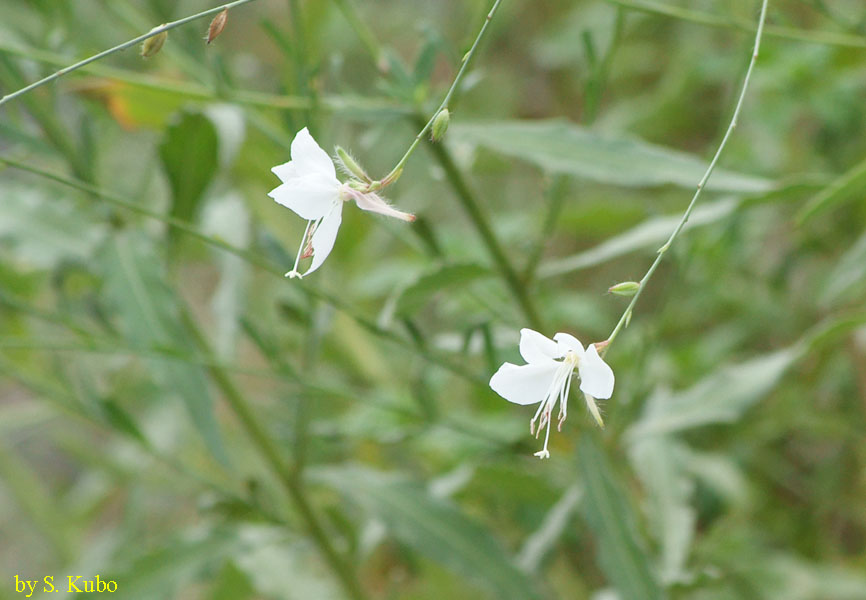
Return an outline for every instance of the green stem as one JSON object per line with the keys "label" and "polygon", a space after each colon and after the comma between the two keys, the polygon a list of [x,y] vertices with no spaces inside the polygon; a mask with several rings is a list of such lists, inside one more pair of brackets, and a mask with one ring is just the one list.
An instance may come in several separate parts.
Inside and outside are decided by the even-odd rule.
{"label": "green stem", "polygon": [[[322,523],[314,512],[301,481],[284,461],[278,449],[256,416],[247,400],[234,384],[228,374],[219,367],[212,366],[208,369],[214,381],[222,392],[225,399],[238,418],[242,426],[258,451],[286,492],[324,558],[332,569],[350,597],[356,600],[365,600],[366,596],[353,569],[338,553]],[[195,339],[201,351],[207,355],[211,354],[207,341],[189,314],[183,314],[188,329]]]}
{"label": "green stem", "polygon": [[[756,26],[748,21],[725,17],[713,14],[647,0],[607,0],[607,2],[631,9],[683,20],[702,25],[756,32]],[[803,30],[779,26],[767,26],[765,32],[767,36],[794,41],[849,47],[862,48],[866,47],[866,39],[861,36],[835,32]]]}
{"label": "green stem", "polygon": [[396,180],[411,155],[429,131],[436,117],[443,109],[447,108],[455,92],[468,70],[470,64],[502,0],[495,0],[492,7],[488,13],[480,30],[470,49],[464,57],[460,68],[444,99],[423,126],[405,153],[388,175],[384,179],[373,183],[380,183],[389,184]]}
{"label": "green stem", "polygon": [[614,342],[618,334],[630,320],[634,308],[644,289],[665,255],[687,222],[729,139],[737,125],[737,122],[757,59],[759,55],[759,50],[767,12],[768,0],[762,0],[761,11],[757,27],[753,51],[733,113],[731,120],[718,148],[700,182],[684,214],[667,241],[658,251],[657,256],[646,273],[640,281],[640,286],[610,335],[604,348],[600,352],[602,357]]}
{"label": "green stem", "polygon": [[235,0],[235,1],[160,26],[144,34],[66,67],[48,76],[25,87],[0,98],[0,106],[41,86],[56,80],[62,76],[117,52],[124,50],[157,35],[192,21],[208,16],[216,14],[226,9],[230,9],[253,1],[255,0]]}
{"label": "green stem", "polygon": [[510,262],[481,209],[478,201],[447,150],[442,144],[430,142],[429,147],[445,172],[447,178],[455,192],[458,200],[465,210],[487,249],[496,267],[505,280],[507,286],[515,297],[531,327],[543,331],[543,323],[528,292],[528,288],[523,282]]}

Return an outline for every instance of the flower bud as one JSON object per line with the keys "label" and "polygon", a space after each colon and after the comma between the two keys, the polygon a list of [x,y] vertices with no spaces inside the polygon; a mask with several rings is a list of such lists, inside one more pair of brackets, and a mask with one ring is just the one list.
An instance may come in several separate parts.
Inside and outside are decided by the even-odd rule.
{"label": "flower bud", "polygon": [[433,121],[431,129],[431,140],[438,143],[444,137],[450,122],[450,113],[447,108],[443,108],[436,116]]}
{"label": "flower bud", "polygon": [[336,146],[335,149],[337,156],[338,162],[346,174],[351,175],[367,183],[371,183],[371,178],[350,154],[340,146]]}
{"label": "flower bud", "polygon": [[228,14],[228,9],[223,9],[211,22],[205,40],[208,45],[222,32],[226,25]]}
{"label": "flower bud", "polygon": [[[144,58],[150,58],[159,52],[167,39],[168,35],[167,31],[163,31],[147,39],[142,43],[140,55]],[[160,26],[153,29],[158,29]]]}
{"label": "flower bud", "polygon": [[608,292],[618,295],[625,296],[632,296],[640,289],[640,285],[638,282],[628,281],[619,283],[609,288]]}

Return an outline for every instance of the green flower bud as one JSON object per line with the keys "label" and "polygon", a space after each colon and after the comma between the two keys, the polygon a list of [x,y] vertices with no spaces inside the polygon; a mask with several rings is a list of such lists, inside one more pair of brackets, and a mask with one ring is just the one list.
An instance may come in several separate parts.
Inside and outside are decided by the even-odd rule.
{"label": "green flower bud", "polygon": [[350,154],[340,146],[336,146],[335,149],[339,163],[343,170],[348,174],[356,177],[362,181],[369,183],[372,181],[371,179],[364,170]]}
{"label": "green flower bud", "polygon": [[433,121],[431,129],[431,140],[438,143],[444,137],[450,122],[450,113],[447,108],[443,108],[436,116]]}
{"label": "green flower bud", "polygon": [[142,43],[140,55],[144,58],[150,58],[159,52],[167,39],[168,35],[167,31],[163,31],[147,39]]}
{"label": "green flower bud", "polygon": [[608,292],[618,295],[625,296],[632,296],[640,289],[640,285],[638,282],[629,281],[625,282],[619,283],[609,288]]}

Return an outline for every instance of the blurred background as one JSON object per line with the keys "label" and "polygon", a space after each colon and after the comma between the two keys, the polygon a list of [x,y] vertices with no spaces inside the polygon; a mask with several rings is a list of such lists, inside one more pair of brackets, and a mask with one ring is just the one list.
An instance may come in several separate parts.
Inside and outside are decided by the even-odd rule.
{"label": "blurred background", "polygon": [[[482,0],[258,0],[230,11],[225,31],[208,46],[203,41],[209,17],[172,30],[161,52],[145,60],[132,47],[0,106],[0,598],[18,598],[14,580],[79,575],[117,581],[119,599],[514,598],[863,600],[866,596],[866,209],[866,7],[858,0],[771,0],[761,54],[737,129],[686,230],[668,254],[607,357],[618,378],[614,396],[602,406],[607,428],[598,430],[578,395],[546,462],[531,456],[542,444],[528,434],[534,408],[511,405],[488,389],[487,380],[503,361],[518,362],[519,328],[569,332],[586,343],[606,340],[629,300],[605,292],[619,281],[639,280],[673,229],[727,126],[751,53],[760,2],[753,0],[504,0],[451,106],[453,122],[442,145],[422,144],[387,197],[419,220],[411,226],[347,207],[335,250],[319,271],[302,281],[287,279],[305,223],[265,195],[279,183],[269,169],[287,160],[294,133],[306,125],[324,148],[347,147],[375,178],[385,176],[441,101],[492,4]],[[0,0],[0,95],[165,23],[215,6],[203,0]]]}

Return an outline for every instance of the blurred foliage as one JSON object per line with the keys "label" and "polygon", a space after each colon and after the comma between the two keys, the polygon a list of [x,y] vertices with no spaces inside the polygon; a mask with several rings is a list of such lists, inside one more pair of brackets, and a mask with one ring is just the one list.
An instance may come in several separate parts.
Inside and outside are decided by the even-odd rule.
{"label": "blurred foliage", "polygon": [[[517,360],[518,329],[529,324],[522,305],[498,272],[480,228],[489,226],[543,322],[544,334],[567,330],[586,342],[605,340],[628,300],[604,292],[616,282],[639,279],[677,221],[728,121],[750,52],[757,1],[599,0],[505,1],[451,109],[451,128],[437,152],[419,148],[388,197],[420,218],[410,226],[348,210],[333,254],[320,271],[302,282],[286,280],[304,223],[267,197],[296,130],[308,125],[324,148],[349,147],[374,177],[386,175],[439,102],[490,7],[488,2],[261,0],[231,11],[223,35],[206,47],[207,19],[173,30],[161,52],[145,61],[133,50],[114,55],[0,107],[0,598],[15,597],[13,579],[72,573],[116,579],[121,598],[341,598],[346,592],[325,548],[329,544],[372,598],[541,598],[861,600],[866,597],[866,175],[866,9],[860,0],[771,0],[766,38],[738,129],[690,224],[665,260],[608,357],[617,374],[617,390],[604,407],[607,429],[599,432],[576,398],[570,419],[552,439],[552,460],[535,460],[529,409],[507,404],[485,384],[502,360]],[[205,0],[0,1],[0,95],[161,24],[214,6]],[[241,400],[262,425],[263,443],[236,404]]]}

